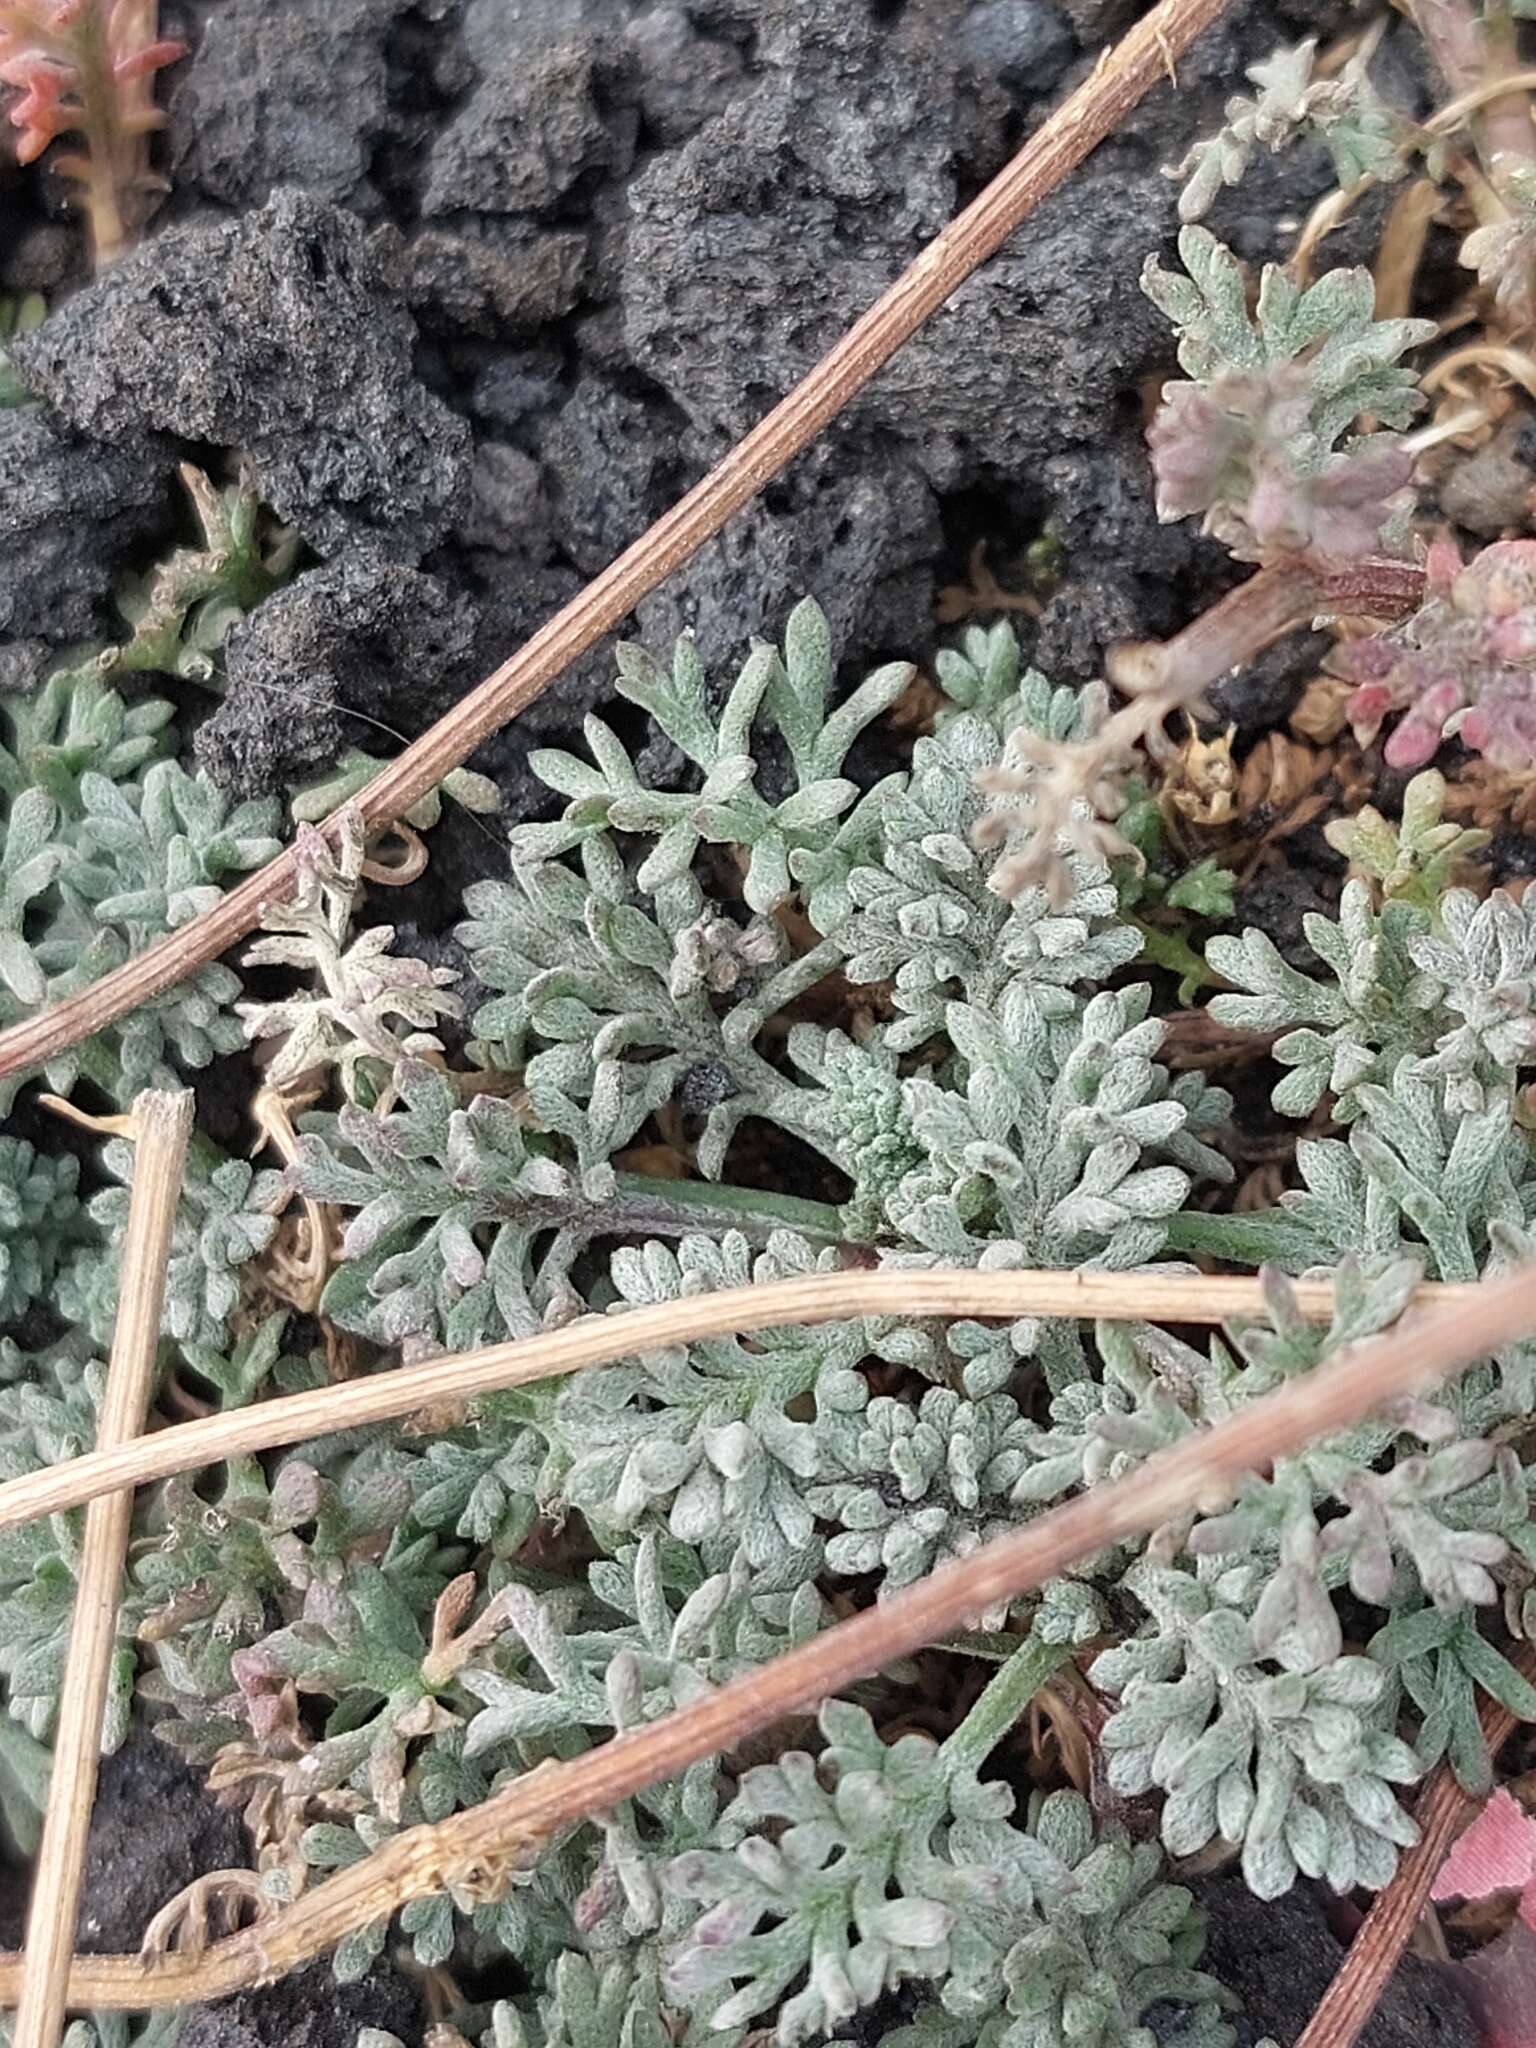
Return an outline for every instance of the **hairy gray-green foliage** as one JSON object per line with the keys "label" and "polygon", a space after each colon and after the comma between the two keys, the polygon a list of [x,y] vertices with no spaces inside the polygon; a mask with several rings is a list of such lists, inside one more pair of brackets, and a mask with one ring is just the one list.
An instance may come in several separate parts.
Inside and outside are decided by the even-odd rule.
{"label": "hairy gray-green foliage", "polygon": [[[1395,434],[1377,429],[1402,427],[1423,402],[1415,377],[1397,358],[1433,336],[1432,322],[1376,318],[1373,280],[1368,269],[1335,269],[1302,290],[1282,265],[1266,264],[1250,314],[1246,277],[1234,254],[1204,228],[1187,224],[1178,239],[1185,275],[1166,271],[1151,257],[1141,284],[1178,331],[1178,359],[1191,381],[1169,384],[1149,432],[1160,519],[1204,514],[1204,525],[1242,559],[1261,561],[1280,554],[1338,563],[1404,543],[1411,511],[1412,456]],[[1349,431],[1362,416],[1375,423],[1367,433]]]}
{"label": "hairy gray-green foliage", "polygon": [[1332,981],[1317,981],[1286,963],[1266,936],[1252,928],[1240,938],[1214,937],[1206,957],[1241,993],[1213,997],[1210,1008],[1219,1021],[1243,1030],[1282,1031],[1274,1055],[1293,1071],[1275,1088],[1274,1105],[1288,1114],[1305,1115],[1327,1091],[1342,1121],[1357,1116],[1362,1083],[1390,1086],[1401,1062],[1445,1078],[1447,1108],[1473,1113],[1506,1100],[1515,1071],[1536,1052],[1536,913],[1499,890],[1482,902],[1465,890],[1450,891],[1439,901],[1437,918],[1408,903],[1390,901],[1374,910],[1367,884],[1357,880],[1345,885],[1337,922],[1313,913],[1304,920],[1307,941],[1328,969]]}
{"label": "hairy gray-green foliage", "polygon": [[[1378,909],[1363,883],[1307,932],[1322,967],[1306,975],[1255,934],[1211,942],[1223,1024],[1280,1034],[1282,1113],[1335,1109],[1337,1133],[1301,1142],[1298,1186],[1269,1212],[1208,1212],[1228,1098],[1163,1066],[1152,990],[1122,978],[1142,945],[1103,866],[1070,853],[1065,901],[997,893],[976,781],[1020,729],[1065,743],[1098,723],[1103,698],[1026,673],[1010,628],[974,629],[936,664],[945,700],[905,765],[862,787],[851,743],[898,698],[910,672],[887,667],[840,704],[824,620],[809,606],[718,686],[685,641],[668,669],[626,651],[619,687],[666,735],[682,771],[651,790],[645,749],[592,720],[587,753],[538,756],[563,815],[513,832],[509,875],[474,885],[462,937],[485,990],[466,1076],[428,1040],[395,1039],[453,1001],[402,1011],[375,949],[348,944],[361,836],[264,958],[319,977],[264,1010],[299,1064],[336,1065],[346,1106],[305,1115],[294,1181],[345,1219],[322,1311],[339,1328],[419,1355],[848,1264],[1137,1270],[1194,1251],[1269,1270],[1263,1314],[1197,1345],[1143,1324],[858,1318],[654,1350],[410,1425],[361,1430],[166,1486],[140,1504],[113,1694],[120,1729],[135,1675],[189,1758],[245,1759],[295,1817],[311,1872],[344,1868],[403,1830],[476,1805],[526,1771],[616,1741],[811,1638],[847,1598],[881,1599],[1391,1325],[1422,1275],[1467,1281],[1536,1245],[1536,1172],[1516,1108],[1535,1041],[1536,908],[1421,890]],[[1151,1844],[1099,1823],[1073,1793],[1015,1804],[986,1761],[1073,1647],[1094,1644],[1111,1786],[1155,1801],[1170,1852],[1229,1841],[1266,1897],[1306,1873],[1342,1889],[1383,1884],[1413,1832],[1401,1792],[1442,1755],[1474,1790],[1490,1775],[1476,1720],[1483,1695],[1536,1715],[1507,1638],[1536,1628],[1536,1538],[1520,1445],[1536,1392],[1536,1346],[1513,1346],[1447,1387],[1298,1453],[972,1627],[939,1651],[967,1689],[982,1656],[1002,1663],[945,1743],[893,1730],[916,1667],[898,1666],[772,1748],[708,1759],[569,1830],[499,1898],[445,1892],[411,1902],[400,1923],[421,1968],[521,1969],[524,1992],[454,2023],[492,2048],[791,2048],[859,2030],[886,2048],[1228,2048],[1222,1998],[1197,1969],[1201,1920]],[[0,763],[16,843],[0,908],[0,955],[15,969],[78,865],[80,912],[164,927],[208,899],[245,829],[205,814],[161,756],[166,729],[78,677],[36,710],[25,772]],[[48,1299],[79,1326],[56,1352],[0,1351],[0,1476],[37,1468],[91,1441],[126,1192],[91,1196],[20,1148],[0,1156],[0,1318]],[[288,1356],[284,1316],[255,1321],[245,1272],[275,1231],[277,1179],[196,1146],[173,1250],[164,1360],[226,1405],[324,1382],[325,1359]],[[52,1723],[74,1581],[77,1517],[0,1533],[0,1669],[17,1738],[35,1745]],[[1284,1274],[1336,1271],[1332,1323],[1307,1323]],[[349,1936],[336,1968],[357,1977],[384,1951],[384,1923]],[[26,1811],[25,1769],[0,1743],[0,1807]],[[1215,283],[1193,325],[1237,319]],[[1286,311],[1272,286],[1249,346]]]}
{"label": "hairy gray-green foliage", "polygon": [[[1496,1610],[1502,1575],[1531,1549],[1529,1480],[1496,1432],[1518,1413],[1519,1392],[1488,1367],[1466,1383],[1285,1458],[1243,1481],[1230,1505],[1161,1531],[1140,1563],[1109,1552],[1090,1569],[1094,1578],[1132,1593],[1150,1617],[1150,1629],[1099,1658],[1095,1680],[1124,1699],[1103,1735],[1115,1783],[1126,1792],[1164,1789],[1163,1836],[1171,1852],[1190,1853],[1216,1834],[1243,1845],[1247,1882],[1265,1896],[1286,1888],[1297,1868],[1338,1885],[1384,1882],[1409,1823],[1386,1786],[1410,1781],[1451,1742],[1469,1783],[1488,1774],[1470,1683],[1444,1701],[1421,1752],[1381,1747],[1375,1737],[1395,1727],[1399,1666],[1430,1654],[1419,1642],[1436,1615],[1477,1643],[1463,1661],[1496,1696],[1536,1701],[1478,1629],[1477,1610]],[[1026,1464],[1012,1491],[1021,1506],[1109,1480],[1193,1430],[1219,1422],[1340,1347],[1383,1328],[1401,1311],[1422,1270],[1407,1258],[1358,1265],[1346,1257],[1338,1267],[1338,1302],[1330,1326],[1307,1324],[1277,1272],[1270,1276],[1267,1318],[1200,1352],[1154,1328],[1103,1324],[1097,1333],[1104,1378],[1074,1382],[1056,1394],[1049,1423],[1022,1438]],[[1380,1612],[1384,1631],[1365,1659],[1344,1655],[1343,1595]],[[1412,1700],[1426,1713],[1428,1684],[1421,1661],[1412,1661]]]}
{"label": "hairy gray-green foliage", "polygon": [[0,1325],[15,1323],[35,1301],[46,1301],[61,1265],[87,1231],[76,1191],[79,1173],[78,1161],[69,1154],[43,1156],[24,1140],[0,1136]]}
{"label": "hairy gray-green foliage", "polygon": [[1178,362],[1190,377],[1205,382],[1231,372],[1257,376],[1294,364],[1303,366],[1310,410],[1305,423],[1320,450],[1328,450],[1357,416],[1368,412],[1386,426],[1404,427],[1423,402],[1414,375],[1397,361],[1406,349],[1429,337],[1430,322],[1376,319],[1368,271],[1336,268],[1302,291],[1281,266],[1266,266],[1258,299],[1250,312],[1242,269],[1229,249],[1202,227],[1185,226],[1178,240],[1186,275],[1170,273],[1149,257],[1142,285],[1178,329]]}
{"label": "hairy gray-green foliage", "polygon": [[[8,1714],[34,1737],[46,1738],[55,1720],[74,1608],[81,1530],[79,1515],[59,1514],[0,1531],[0,1671]],[[43,1352],[26,1354],[8,1339],[0,1341],[0,1477],[8,1479],[55,1464],[92,1447],[106,1370],[87,1343],[74,1334]],[[123,1613],[110,1665],[103,1743],[114,1749],[126,1733],[133,1695],[135,1669],[130,1614]]]}
{"label": "hairy gray-green foliage", "polygon": [[[200,1135],[190,1147],[179,1195],[167,1273],[162,1323],[164,1334],[190,1350],[199,1347],[219,1355],[227,1349],[230,1321],[240,1298],[239,1269],[268,1247],[275,1233],[282,1194],[282,1175],[273,1169],[256,1170],[245,1160],[226,1157]],[[123,1185],[102,1189],[86,1207],[108,1249],[95,1246],[76,1254],[60,1279],[59,1308],[102,1345],[109,1339],[116,1313],[120,1282],[116,1253],[127,1226],[134,1153],[129,1141],[114,1138],[102,1150],[102,1166]]]}
{"label": "hairy gray-green foliage", "polygon": [[1259,91],[1252,99],[1238,94],[1226,101],[1224,125],[1213,135],[1196,142],[1172,174],[1186,179],[1178,206],[1182,221],[1199,220],[1224,186],[1238,185],[1260,146],[1274,152],[1298,138],[1316,139],[1327,149],[1338,185],[1346,191],[1364,177],[1389,183],[1407,174],[1411,144],[1419,135],[1407,118],[1381,98],[1368,76],[1371,51],[1357,52],[1334,76],[1314,76],[1315,38],[1292,48],[1280,48],[1246,72]]}
{"label": "hairy gray-green foliage", "polygon": [[[382,1117],[351,1110],[310,1120],[298,1175],[307,1193],[355,1211],[325,1306],[341,1323],[380,1338],[458,1346],[531,1329],[586,1298],[581,1256],[595,1241],[734,1234],[761,1250],[780,1225],[812,1244],[873,1242],[882,1257],[1008,1265],[1135,1264],[1157,1255],[1192,1180],[1229,1172],[1203,1136],[1225,1115],[1226,1098],[1193,1075],[1174,1083],[1154,1059],[1161,1036],[1146,988],[1090,993],[1140,950],[1106,871],[1077,856],[1067,901],[1054,908],[1039,889],[1008,902],[987,886],[996,858],[969,843],[983,804],[974,782],[1018,724],[1069,737],[1092,712],[1082,696],[1021,671],[1011,633],[975,634],[943,670],[959,699],[902,772],[864,793],[837,772],[852,738],[904,686],[907,670],[882,670],[833,711],[826,626],[813,605],[791,618],[782,655],[760,646],[720,700],[685,640],[669,673],[627,654],[620,688],[654,715],[695,771],[697,789],[651,791],[608,727],[589,720],[590,765],[565,754],[535,760],[569,801],[561,820],[512,833],[512,880],[474,885],[464,937],[478,978],[498,993],[474,1019],[482,1058],[518,1072],[527,1107],[490,1094],[464,1105],[420,1065],[401,1066],[399,1102]],[[847,1198],[817,1202],[732,1185],[733,1145],[747,1116],[816,1148]],[[1010,1333],[955,1332],[969,1394],[993,1392],[1042,1343],[1054,1377],[1082,1370],[1073,1332],[1017,1326]],[[794,1019],[790,1006],[835,969],[853,981],[893,981],[897,1017],[855,1039]],[[699,1171],[721,1187],[627,1176],[612,1160],[661,1111],[690,1120]],[[718,842],[750,854],[740,896],[711,896],[723,872],[703,851]],[[794,790],[770,801],[749,750],[755,743]],[[771,911],[799,909],[812,934],[795,950]],[[605,1307],[618,1268],[611,1259],[592,1301]]]}
{"label": "hairy gray-green foliage", "polygon": [[[863,1328],[856,1323],[756,1331],[750,1340],[724,1336],[568,1380],[556,1397],[554,1429],[569,1462],[558,1493],[603,1532],[627,1531],[657,1516],[679,1540],[703,1546],[727,1530],[750,1566],[766,1570],[799,1558],[811,1574],[820,1550],[806,1485],[820,1473],[819,1432],[812,1421],[792,1419],[788,1411],[831,1373],[852,1368],[866,1353]],[[779,1233],[756,1260],[739,1232],[721,1238],[687,1237],[673,1251],[658,1243],[614,1251],[609,1272],[623,1302],[637,1305],[676,1299],[688,1293],[815,1271],[819,1261],[804,1241]]]}
{"label": "hairy gray-green foliage", "polygon": [[1218,1556],[1188,1571],[1144,1561],[1124,1581],[1146,1608],[1154,1627],[1095,1660],[1094,1681],[1121,1699],[1103,1734],[1112,1787],[1132,1797],[1157,1787],[1166,1793],[1160,1830],[1170,1854],[1189,1854],[1217,1835],[1243,1844],[1243,1874],[1251,1890],[1266,1898],[1287,1890],[1299,1870],[1345,1892],[1358,1883],[1379,1890],[1394,1873],[1397,1848],[1415,1842],[1418,1832],[1394,1793],[1420,1776],[1422,1761],[1392,1730],[1388,1674],[1368,1657],[1336,1656],[1320,1665],[1264,1653],[1250,1617],[1264,1581],[1264,1565]]}
{"label": "hairy gray-green foliage", "polygon": [[[3,847],[0,851],[0,1025],[12,1024],[88,985],[212,906],[228,881],[271,859],[279,849],[276,802],[231,803],[204,777],[158,756],[168,742],[172,706],[154,699],[128,707],[89,665],[59,672],[11,710],[12,745],[0,748]],[[199,1068],[242,1044],[243,1033],[230,1008],[240,984],[231,969],[213,963],[46,1065],[48,1083],[63,1094],[85,1077],[121,1107],[145,1086],[174,1086],[178,1068]],[[0,1089],[0,1106],[10,1106],[18,1081]]]}
{"label": "hairy gray-green foliage", "polygon": [[[708,1907],[673,1956],[665,1982],[680,2003],[738,1985],[714,2016],[717,2025],[751,2019],[778,2005],[772,2039],[784,2047],[816,2040],[902,1980],[925,1979],[939,1991],[926,2019],[896,2042],[986,2041],[1002,2048],[1149,2048],[1155,2036],[1139,2024],[1147,2007],[1166,1999],[1190,2006],[1188,2022],[1168,2037],[1187,2048],[1223,2048],[1230,2040],[1211,1981],[1192,1968],[1203,1934],[1185,1891],[1161,1885],[1158,1853],[1110,1827],[1096,1832],[1087,1802],[1069,1792],[1034,1801],[1027,1829],[1010,1820],[1014,1796],[1001,1782],[979,1782],[955,1739],[941,1747],[915,1734],[885,1745],[860,1709],[834,1700],[819,1716],[826,1745],[818,1758],[797,1751],[746,1772],[718,1832],[728,1847],[685,1854],[670,1867],[669,1885]],[[804,1988],[781,1995],[804,1974]]]}
{"label": "hairy gray-green foliage", "polygon": [[[61,2048],[176,2048],[187,2016],[180,2012],[157,2013],[135,2019],[126,2014],[108,2012],[70,2021],[61,2038]],[[0,2041],[8,2048],[12,2038],[10,2023],[0,2020]]]}
{"label": "hairy gray-green foliage", "polygon": [[[812,1511],[835,1528],[826,1545],[826,1567],[840,1576],[878,1575],[881,1596],[900,1590],[949,1559],[967,1555],[1020,1519],[1014,1490],[1026,1466],[1031,1428],[1010,1396],[997,1393],[972,1402],[951,1388],[930,1388],[917,1404],[889,1396],[871,1396],[868,1380],[855,1370],[827,1372],[817,1386],[818,1481],[805,1496]],[[982,1627],[1001,1627],[1006,1605],[981,1617]]]}

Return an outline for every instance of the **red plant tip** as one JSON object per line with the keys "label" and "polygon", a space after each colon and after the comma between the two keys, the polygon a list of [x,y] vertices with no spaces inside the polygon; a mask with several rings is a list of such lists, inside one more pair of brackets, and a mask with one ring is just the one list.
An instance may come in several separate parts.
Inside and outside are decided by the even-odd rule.
{"label": "red plant tip", "polygon": [[72,127],[78,111],[60,99],[70,80],[68,74],[50,62],[30,53],[0,65],[0,80],[23,88],[23,96],[9,109],[8,120],[21,133],[16,152],[17,162],[24,165],[36,159],[54,138]]}
{"label": "red plant tip", "polygon": [[113,78],[120,83],[149,75],[176,62],[187,53],[187,44],[173,39],[160,39],[138,51],[116,59],[113,65]]}
{"label": "red plant tip", "polygon": [[1503,769],[1520,769],[1536,764],[1536,541],[1495,542],[1464,566],[1454,545],[1443,541],[1430,548],[1425,564],[1426,600],[1417,612],[1397,627],[1379,636],[1347,643],[1333,658],[1334,671],[1358,685],[1348,705],[1351,722],[1362,744],[1374,738],[1389,710],[1408,713],[1386,743],[1385,758],[1395,768],[1413,770],[1431,759],[1442,739],[1453,735]]}

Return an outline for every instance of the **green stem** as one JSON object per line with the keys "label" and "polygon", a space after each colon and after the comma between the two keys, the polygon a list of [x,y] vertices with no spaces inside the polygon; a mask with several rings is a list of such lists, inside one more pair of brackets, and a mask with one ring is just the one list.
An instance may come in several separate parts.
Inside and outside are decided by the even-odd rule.
{"label": "green stem", "polygon": [[656,1178],[640,1174],[619,1172],[616,1176],[618,1194],[696,1214],[699,1228],[786,1227],[822,1243],[842,1244],[847,1236],[841,1210],[834,1206],[784,1194],[713,1183]]}
{"label": "green stem", "polygon": [[1069,1647],[1041,1642],[1030,1633],[991,1680],[964,1719],[942,1745],[942,1765],[947,1775],[977,1770],[1000,1741],[1014,1728],[1038,1691],[1069,1658]]}

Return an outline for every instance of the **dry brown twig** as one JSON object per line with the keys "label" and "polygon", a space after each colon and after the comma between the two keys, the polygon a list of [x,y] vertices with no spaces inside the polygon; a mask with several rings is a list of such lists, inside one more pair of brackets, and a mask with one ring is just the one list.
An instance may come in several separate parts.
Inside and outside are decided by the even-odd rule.
{"label": "dry brown twig", "polygon": [[[105,1493],[146,1484],[227,1459],[452,1404],[459,1406],[487,1393],[714,1336],[741,1335],[784,1324],[812,1325],[861,1315],[901,1315],[909,1318],[1049,1316],[1207,1324],[1263,1313],[1264,1295],[1259,1279],[1148,1272],[1060,1271],[966,1271],[854,1270],[751,1285],[580,1320],[550,1332],[302,1393],[168,1428],[136,1443],[95,1451],[0,1485],[0,1529],[80,1505]],[[1333,1306],[1331,1282],[1301,1279],[1294,1290],[1303,1315],[1326,1322]],[[1474,1305],[1478,1286],[1431,1283],[1414,1296],[1421,1305]]]}
{"label": "dry brown twig", "polygon": [[[73,1621],[61,1691],[48,1803],[34,1872],[13,2048],[54,2048],[62,2031],[86,1846],[97,1779],[102,1727],[133,1504],[131,1489],[96,1499],[88,1510],[80,1550]],[[191,1092],[144,1092],[134,1104],[131,1120],[136,1149],[129,1211],[122,1251],[121,1287],[106,1388],[99,1419],[98,1442],[106,1450],[130,1442],[144,1428],[153,1389],[166,1271],[193,1109]]]}
{"label": "dry brown twig", "polygon": [[[1356,1346],[1208,1429],[1156,1455],[1124,1477],[1059,1506],[1028,1525],[658,1720],[567,1762],[545,1762],[481,1805],[439,1823],[410,1828],[264,1923],[218,1941],[197,1956],[77,1958],[66,1986],[70,2005],[108,2009],[154,2008],[218,1996],[277,1977],[413,1898],[445,1891],[470,1899],[492,1896],[564,1829],[705,1758],[729,1751],[758,1731],[970,1622],[977,1611],[1016,1599],[1086,1556],[1186,1514],[1191,1503],[1221,1503],[1244,1473],[1346,1427],[1536,1329],[1536,1266],[1527,1266],[1410,1313],[1392,1332]],[[975,1315],[977,1282],[1012,1275],[899,1275],[907,1281],[947,1279],[965,1293],[955,1308]],[[20,1962],[0,1957],[0,2003],[15,1998]],[[711,1297],[676,1307],[707,1312]],[[618,1320],[633,1329],[640,1311]]]}
{"label": "dry brown twig", "polygon": [[[891,356],[1167,72],[1168,65],[1222,13],[1227,0],[1158,0],[975,200],[946,227],[813,369],[707,476],[514,655],[384,769],[354,799],[370,829],[399,818],[604,635],[624,621],[641,599],[712,537],[835,418]],[[227,894],[212,910],[159,941],[98,982],[0,1034],[0,1076],[33,1068],[186,978],[255,929],[267,904],[290,890],[296,873],[292,848]]]}

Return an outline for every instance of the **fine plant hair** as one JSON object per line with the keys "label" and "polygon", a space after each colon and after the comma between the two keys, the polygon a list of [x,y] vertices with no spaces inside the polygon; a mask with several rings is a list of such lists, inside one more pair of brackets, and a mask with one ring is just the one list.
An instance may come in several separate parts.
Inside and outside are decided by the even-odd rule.
{"label": "fine plant hair", "polygon": [[[1021,1593],[1101,1546],[1155,1526],[1205,1489],[1227,1486],[1263,1459],[1305,1448],[1318,1432],[1351,1425],[1380,1405],[1516,1338],[1532,1326],[1530,1275],[1525,1271],[1480,1284],[1469,1297],[1342,1358],[1307,1382],[1282,1387],[1203,1437],[1171,1447],[1095,1495],[1062,1505],[1040,1524],[908,1590],[889,1606],[845,1620],[716,1692],[706,1691],[629,1741],[529,1773],[477,1809],[396,1837],[257,1930],[218,1942],[203,1955],[77,1959],[70,1972],[71,2001],[115,2009],[219,1995],[302,1961],[357,1925],[460,1869],[477,1888],[538,1857],[563,1822],[595,1811],[774,1719],[797,1703],[832,1692],[847,1679],[952,1628],[978,1600]],[[1010,1690],[1018,1701],[1041,1682],[1043,1652],[1025,1643],[1012,1661]],[[1436,1780],[1433,1824],[1441,1843],[1455,1809],[1441,1793],[1455,1783],[1444,1770]],[[1506,1710],[1491,1706],[1481,1718],[1492,1746],[1509,1730]],[[16,1959],[0,1960],[0,1997],[16,1982]],[[1011,1289],[1061,1281],[1059,1276],[1008,1276]],[[1422,1888],[1437,1865],[1411,1850]],[[709,1321],[710,1302],[699,1302],[687,1313],[690,1326]],[[903,1288],[930,1295],[916,1275],[897,1275]],[[720,1326],[753,1314],[745,1301]],[[449,1612],[463,1614],[461,1587]],[[445,1642],[450,1667],[458,1653]]]}

